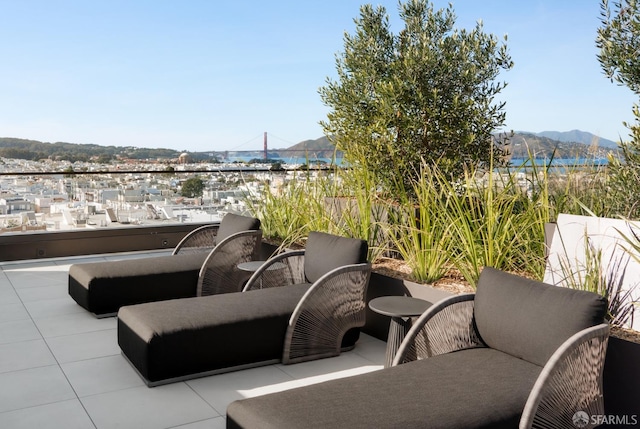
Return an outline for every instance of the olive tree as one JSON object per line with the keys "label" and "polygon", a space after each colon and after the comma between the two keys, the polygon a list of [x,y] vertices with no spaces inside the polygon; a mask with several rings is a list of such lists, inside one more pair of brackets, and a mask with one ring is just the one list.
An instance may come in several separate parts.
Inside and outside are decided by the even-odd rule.
{"label": "olive tree", "polygon": [[[611,8],[607,0],[601,0],[601,26],[597,33],[596,44],[600,51],[597,57],[606,76],[620,85],[626,86],[640,97],[640,4],[635,0],[623,0],[615,2]],[[615,211],[619,214],[637,219],[640,218],[640,114],[638,103],[632,107],[635,120],[635,124],[623,123],[630,131],[630,141],[620,141],[619,145],[622,152],[622,159],[611,156],[609,160],[610,170],[611,204]]]}
{"label": "olive tree", "polygon": [[401,185],[404,189],[419,173],[422,160],[436,164],[450,174],[459,174],[465,167],[486,165],[500,161],[503,147],[495,144],[493,134],[505,121],[504,102],[496,102],[495,97],[507,84],[496,80],[501,72],[513,66],[506,47],[506,39],[500,43],[497,37],[484,32],[481,21],[471,31],[455,29],[456,17],[452,6],[437,11],[428,0],[410,0],[399,4],[399,14],[405,26],[396,35],[392,32],[385,7],[365,5],[360,8],[360,16],[354,20],[356,26],[354,34],[344,34],[344,51],[336,55],[337,79],[327,78],[326,84],[319,91],[322,100],[330,109],[326,120],[321,122],[326,135],[345,156],[346,161],[357,168],[365,168],[375,173],[386,190],[393,192]]}

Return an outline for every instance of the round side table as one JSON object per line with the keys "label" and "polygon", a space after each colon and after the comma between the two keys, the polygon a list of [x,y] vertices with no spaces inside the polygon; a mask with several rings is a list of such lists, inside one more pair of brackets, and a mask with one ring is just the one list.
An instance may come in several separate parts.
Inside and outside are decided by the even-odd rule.
{"label": "round side table", "polygon": [[[241,263],[237,265],[237,268],[242,271],[252,273],[258,270],[266,261],[260,260],[250,261]],[[282,269],[286,267],[285,263],[276,262],[267,268],[268,271]],[[260,278],[260,284],[259,288],[262,289],[262,278]]]}
{"label": "round side table", "polygon": [[430,307],[432,303],[424,300],[406,296],[385,296],[372,299],[368,304],[371,310],[377,313],[391,317],[387,345],[385,360],[385,368],[390,367],[401,343],[405,337],[412,324],[411,317],[415,317],[420,315]]}

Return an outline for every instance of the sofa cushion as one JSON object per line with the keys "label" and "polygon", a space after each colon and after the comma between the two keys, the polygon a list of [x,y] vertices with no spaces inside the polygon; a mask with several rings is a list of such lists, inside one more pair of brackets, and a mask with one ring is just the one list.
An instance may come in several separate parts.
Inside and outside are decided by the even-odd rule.
{"label": "sofa cushion", "polygon": [[482,272],[478,283],[474,306],[475,323],[482,340],[490,347],[543,366],[556,349],[569,337],[583,329],[602,323],[607,310],[607,302],[603,297],[594,293],[555,286],[485,267]]}
{"label": "sofa cushion", "polygon": [[69,294],[77,303],[89,311],[98,315],[116,313],[121,306],[153,301],[196,296],[198,273],[208,253],[196,254],[173,255],[134,259],[77,264],[71,266],[69,272]]}
{"label": "sofa cushion", "polygon": [[333,235],[320,232],[310,232],[305,250],[304,265],[304,272],[308,282],[313,283],[325,274],[336,268],[346,265],[362,263],[367,261],[368,246],[366,241],[359,239],[350,238]]}
{"label": "sofa cushion", "polygon": [[304,428],[404,428],[452,428],[517,428],[526,400],[542,368],[496,350],[480,348],[456,352],[360,375],[234,402],[227,408],[227,428],[293,429]]}
{"label": "sofa cushion", "polygon": [[231,213],[227,213],[222,219],[216,235],[216,243],[219,243],[226,238],[236,233],[251,230],[259,230],[261,225],[260,220],[256,218],[238,215]]}
{"label": "sofa cushion", "polygon": [[256,363],[281,359],[285,335],[290,317],[298,302],[311,285],[304,284],[226,294],[159,302],[123,307],[118,314],[118,342],[124,354],[147,381],[153,382]]}

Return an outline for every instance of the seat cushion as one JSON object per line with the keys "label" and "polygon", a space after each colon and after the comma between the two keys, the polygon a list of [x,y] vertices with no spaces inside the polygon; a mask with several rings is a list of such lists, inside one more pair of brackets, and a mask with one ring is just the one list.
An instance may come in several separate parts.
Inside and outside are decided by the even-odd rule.
{"label": "seat cushion", "polygon": [[121,306],[147,302],[196,296],[198,273],[208,253],[201,254],[173,255],[136,259],[78,264],[71,265],[69,272],[69,293],[76,302],[89,311],[98,315],[116,313]]}
{"label": "seat cushion", "polygon": [[367,262],[368,245],[366,241],[359,239],[349,238],[318,232],[310,232],[306,245],[304,263],[304,270],[307,281],[311,283],[316,281],[325,274],[334,269],[346,265],[361,263]]}
{"label": "seat cushion", "polygon": [[542,366],[562,343],[572,335],[583,329],[603,323],[607,308],[607,301],[601,296],[594,293],[555,286],[485,267],[482,272],[478,283],[474,306],[474,313],[476,325],[481,338],[489,347],[494,348]]}
{"label": "seat cushion", "polygon": [[236,233],[251,230],[260,230],[261,223],[259,219],[251,217],[238,215],[233,213],[227,213],[222,219],[216,235],[216,243],[219,243],[226,238]]}
{"label": "seat cushion", "polygon": [[496,350],[482,348],[460,351],[373,372],[231,403],[227,411],[227,428],[291,429],[296,428],[404,428],[450,428],[516,428],[529,393],[542,368]]}
{"label": "seat cushion", "polygon": [[311,285],[304,284],[234,293],[152,303],[123,307],[118,314],[118,342],[124,354],[149,383],[158,381],[267,361],[281,360],[285,335],[290,317],[298,302]]}

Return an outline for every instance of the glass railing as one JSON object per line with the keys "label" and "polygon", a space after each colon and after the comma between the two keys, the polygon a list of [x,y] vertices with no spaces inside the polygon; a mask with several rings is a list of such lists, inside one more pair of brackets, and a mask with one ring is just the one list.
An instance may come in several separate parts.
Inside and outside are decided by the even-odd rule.
{"label": "glass railing", "polygon": [[[0,171],[0,233],[7,234],[129,227],[213,222],[219,221],[226,212],[248,213],[247,198],[259,199],[265,185],[293,180],[299,170],[289,167],[275,170],[271,164],[235,164],[191,164],[168,167],[142,164],[105,166],[101,165],[87,165],[66,167],[60,171],[40,171],[32,166],[21,171]],[[326,166],[314,166],[311,171],[331,169]]]}

